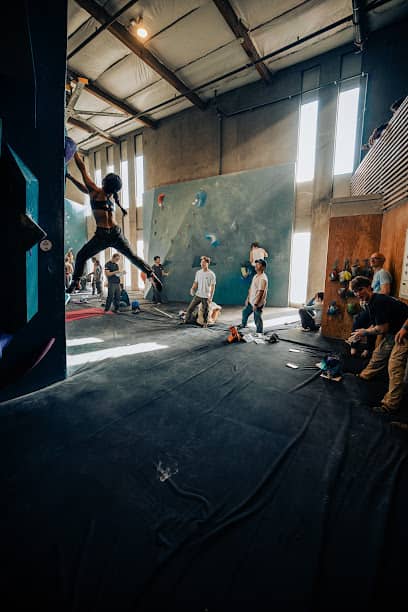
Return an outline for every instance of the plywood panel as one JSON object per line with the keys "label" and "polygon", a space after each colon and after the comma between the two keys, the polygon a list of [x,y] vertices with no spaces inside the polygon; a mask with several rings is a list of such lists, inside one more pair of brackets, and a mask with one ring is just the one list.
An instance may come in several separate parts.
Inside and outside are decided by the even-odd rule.
{"label": "plywood panel", "polygon": [[386,262],[385,266],[391,273],[394,279],[393,288],[393,294],[398,298],[400,283],[406,231],[408,227],[408,200],[404,203],[384,213],[381,237],[380,250],[386,257]]}
{"label": "plywood panel", "polygon": [[[339,217],[331,218],[329,224],[329,230],[328,253],[326,269],[325,294],[325,311],[323,315],[322,328],[323,335],[328,337],[345,339],[350,335],[352,327],[352,317],[347,313],[346,302],[339,297],[338,292],[341,284],[329,280],[329,275],[335,261],[337,259],[341,267],[347,258],[352,262],[356,259],[360,259],[360,263],[373,252],[379,250],[382,220],[382,214],[371,214],[346,217]],[[328,316],[326,310],[332,300],[336,300],[341,313],[335,316]],[[357,301],[353,298],[347,301]]]}

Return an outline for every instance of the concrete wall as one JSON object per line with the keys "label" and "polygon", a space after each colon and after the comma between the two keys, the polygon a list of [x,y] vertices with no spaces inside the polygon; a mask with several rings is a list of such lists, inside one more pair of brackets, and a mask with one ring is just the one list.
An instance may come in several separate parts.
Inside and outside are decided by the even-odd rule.
{"label": "concrete wall", "polygon": [[363,70],[368,73],[368,82],[367,99],[363,137],[363,143],[367,141],[374,128],[387,121],[392,117],[389,108],[393,101],[408,94],[408,73],[406,60],[408,53],[408,19],[400,22],[371,34],[367,46],[367,50],[363,57]]}
{"label": "concrete wall", "polygon": [[[271,85],[267,86],[260,82],[243,87],[218,97],[214,105],[204,112],[192,109],[163,120],[157,130],[144,130],[145,183],[148,190],[166,184],[280,164],[296,162],[298,132],[299,92],[306,89],[303,82],[304,72],[315,68],[319,69],[319,85],[334,84],[319,90],[319,113],[316,149],[316,170],[314,182],[297,185],[296,206],[294,226],[296,231],[311,231],[311,242],[308,293],[313,294],[324,286],[324,267],[320,263],[326,260],[329,216],[328,207],[332,196],[348,196],[348,177],[337,177],[333,180],[333,163],[338,91],[340,87],[332,81],[352,76],[360,71],[356,66],[362,62],[363,69],[369,72],[364,127],[364,141],[373,128],[387,118],[387,110],[391,102],[407,90],[407,74],[404,58],[408,50],[408,38],[404,34],[408,25],[406,21],[371,34],[364,55],[356,55],[352,45],[345,46],[275,74]],[[239,114],[232,114],[257,105],[266,104],[289,96],[293,97]],[[361,133],[356,146],[356,163],[359,158]],[[215,106],[222,110],[225,116],[220,121]]]}

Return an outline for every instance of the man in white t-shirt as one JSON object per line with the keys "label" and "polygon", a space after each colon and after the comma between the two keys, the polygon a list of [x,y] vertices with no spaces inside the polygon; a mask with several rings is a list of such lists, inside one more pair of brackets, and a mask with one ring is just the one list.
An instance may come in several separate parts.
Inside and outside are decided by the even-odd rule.
{"label": "man in white t-shirt", "polygon": [[268,254],[266,250],[262,247],[260,247],[258,242],[252,242],[249,257],[251,265],[255,268],[255,264],[256,260],[260,259],[264,259],[265,261],[268,256]]}
{"label": "man in white t-shirt", "polygon": [[211,261],[208,256],[202,256],[200,260],[201,270],[196,272],[195,279],[191,288],[190,293],[193,297],[187,309],[185,316],[185,324],[194,322],[191,315],[197,306],[201,303],[203,311],[203,327],[207,327],[208,319],[209,306],[212,301],[216,283],[216,275],[208,268]]}
{"label": "man in white t-shirt", "polygon": [[264,259],[257,259],[255,262],[255,267],[256,273],[252,280],[249,290],[247,298],[245,302],[245,307],[242,312],[242,324],[237,328],[241,329],[247,327],[247,322],[249,317],[253,312],[257,332],[261,334],[263,333],[263,327],[262,312],[263,308],[266,303],[268,287],[268,279],[265,273],[266,263]]}

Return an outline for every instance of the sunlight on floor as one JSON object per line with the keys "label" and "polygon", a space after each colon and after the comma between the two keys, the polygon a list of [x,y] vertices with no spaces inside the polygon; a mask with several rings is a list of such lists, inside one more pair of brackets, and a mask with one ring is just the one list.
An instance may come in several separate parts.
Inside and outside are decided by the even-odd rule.
{"label": "sunlight on floor", "polygon": [[109,358],[118,358],[126,356],[170,348],[166,345],[158,344],[154,342],[149,343],[143,343],[132,345],[115,347],[107,349],[79,354],[80,355],[67,355],[67,365],[70,367],[103,360]]}
{"label": "sunlight on floor", "polygon": [[90,344],[102,343],[105,341],[99,338],[87,337],[88,338],[68,339],[67,338],[66,342],[67,347],[73,347],[85,345]]}
{"label": "sunlight on floor", "polygon": [[[283,324],[296,322],[300,320],[298,313],[293,315],[286,315],[281,317],[267,318],[263,317],[264,329],[265,327],[269,328],[281,326]],[[255,324],[252,322],[248,323],[248,327],[252,327],[255,328]]]}

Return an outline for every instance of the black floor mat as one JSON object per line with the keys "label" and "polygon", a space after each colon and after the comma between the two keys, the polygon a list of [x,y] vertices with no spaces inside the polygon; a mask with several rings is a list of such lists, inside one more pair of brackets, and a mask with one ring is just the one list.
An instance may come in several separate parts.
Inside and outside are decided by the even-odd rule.
{"label": "black floor mat", "polygon": [[[189,611],[350,610],[397,609],[396,599],[405,595],[407,476],[407,438],[369,410],[369,403],[380,400],[383,389],[346,373],[340,384],[320,378],[315,365],[324,353],[336,348],[335,343],[313,346],[295,343],[281,331],[281,341],[275,344],[226,344],[225,324],[206,329],[179,325],[177,319],[145,312],[70,322],[70,337],[87,343],[69,348],[71,357],[77,357],[75,374],[64,382],[0,406],[1,491],[0,526],[1,590],[6,612],[38,606],[44,611],[133,611],[168,610]],[[86,363],[84,355],[120,347],[117,356]],[[298,365],[297,370],[286,367],[288,361]]]}

